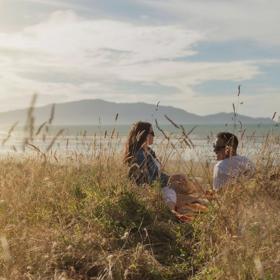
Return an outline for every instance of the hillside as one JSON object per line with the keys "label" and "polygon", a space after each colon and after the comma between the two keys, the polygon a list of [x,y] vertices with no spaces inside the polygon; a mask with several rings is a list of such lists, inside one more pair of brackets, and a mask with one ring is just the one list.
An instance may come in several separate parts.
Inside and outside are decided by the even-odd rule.
{"label": "hillside", "polygon": [[[138,120],[152,121],[156,119],[162,124],[169,123],[163,115],[166,115],[176,122],[183,124],[221,124],[232,123],[233,113],[218,113],[218,114],[202,116],[190,113],[181,109],[169,106],[161,106],[157,107],[153,104],[141,103],[117,103],[104,101],[99,99],[94,100],[83,100],[79,101],[56,104],[54,124],[59,125],[95,125],[100,123],[104,125],[113,124],[115,121],[116,114],[118,114],[118,124],[130,124]],[[27,113],[27,109],[21,109],[23,110],[18,110],[0,113],[0,125],[9,125],[17,121],[24,125]],[[35,110],[36,124],[41,123],[47,120],[50,115],[52,105],[48,105],[36,108]],[[266,118],[255,118],[241,115],[237,117],[242,123],[251,124],[268,124],[273,122],[270,119]]]}

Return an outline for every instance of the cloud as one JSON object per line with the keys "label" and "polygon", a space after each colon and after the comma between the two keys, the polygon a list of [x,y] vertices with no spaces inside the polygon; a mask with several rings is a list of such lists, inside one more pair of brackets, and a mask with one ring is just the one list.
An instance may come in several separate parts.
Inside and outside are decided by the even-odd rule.
{"label": "cloud", "polygon": [[252,79],[259,74],[259,67],[253,62],[248,61],[218,63],[208,62],[188,62],[176,61],[170,62],[166,62],[149,63],[144,65],[142,64],[126,67],[122,67],[120,74],[123,78],[140,81],[143,80],[149,81],[156,80],[162,84],[170,86],[175,86],[183,91],[188,86],[193,86],[209,80],[230,80],[238,82],[239,81]]}
{"label": "cloud", "polygon": [[97,61],[101,63],[111,61],[112,57],[122,57],[122,62],[133,63],[144,60],[165,59],[171,59],[175,57],[182,56],[191,55],[195,53],[192,49],[192,45],[202,39],[201,34],[175,26],[138,26],[125,22],[105,20],[84,20],[80,18],[73,12],[69,11],[65,12],[56,12],[52,14],[49,20],[40,24],[26,28],[19,38],[13,38],[14,42],[8,41],[7,44],[15,43],[17,47],[23,44],[30,49],[39,49],[51,54],[58,54],[68,56],[82,56],[89,55]]}
{"label": "cloud", "polygon": [[70,3],[69,1],[59,0],[19,0],[23,2],[35,4],[48,6],[53,7],[59,9],[67,9],[82,10],[86,10],[87,8],[85,5],[73,3],[74,2]]}
{"label": "cloud", "polygon": [[141,2],[157,10],[161,10],[163,13],[171,15],[177,19],[177,21],[192,29],[203,33],[209,41],[217,41],[238,40],[243,39],[256,41],[262,44],[275,45],[280,45],[280,38],[278,35],[278,27],[280,23],[279,17],[280,3],[278,0],[272,0],[268,1],[262,0],[242,0],[228,1],[214,0],[210,1],[198,0],[176,0],[172,1],[158,0],[141,0]]}
{"label": "cloud", "polygon": [[[54,97],[59,96],[58,101],[76,100],[84,98],[102,98],[121,102],[136,101],[155,102],[160,99],[164,103],[171,105],[187,108],[194,94],[194,86],[209,80],[229,80],[238,82],[255,78],[260,72],[258,62],[254,61],[212,62],[189,62],[184,59],[195,54],[195,45],[205,39],[202,33],[177,25],[138,25],[122,21],[106,20],[91,20],[82,18],[72,11],[56,11],[47,20],[38,24],[26,27],[23,31],[9,34],[0,33],[0,51],[1,91],[0,101],[9,94],[15,96],[20,94],[29,96],[31,91]],[[194,104],[191,108],[196,109],[198,104]],[[133,94],[133,85],[135,85],[135,94]],[[144,91],[139,94],[140,89]]]}

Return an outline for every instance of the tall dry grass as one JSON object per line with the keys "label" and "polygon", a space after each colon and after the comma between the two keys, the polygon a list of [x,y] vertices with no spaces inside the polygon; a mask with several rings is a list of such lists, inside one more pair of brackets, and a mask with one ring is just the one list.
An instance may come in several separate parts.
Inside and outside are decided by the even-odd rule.
{"label": "tall dry grass", "polygon": [[[122,163],[121,154],[118,147],[122,143],[116,128],[101,135],[87,136],[86,131],[72,138],[59,131],[53,136],[49,135],[54,115],[54,106],[49,120],[37,127],[33,114],[34,110],[30,108],[25,129],[26,133],[23,143],[24,150],[30,149],[35,152],[1,158],[0,164],[0,279],[177,279],[280,279],[280,221],[278,214],[280,209],[279,164],[279,137],[268,135],[254,158],[257,168],[256,176],[249,181],[241,180],[217,195],[210,203],[208,213],[197,216],[192,224],[180,224],[163,203],[158,183],[150,187],[140,188],[128,180],[126,167]],[[212,163],[202,158],[197,162],[184,160],[181,150],[194,148],[188,132],[174,122],[178,129],[178,135],[173,136],[162,130],[163,138],[156,148],[167,171],[184,173],[194,180],[198,177],[202,189],[207,190],[211,188]],[[76,150],[67,150],[70,141],[76,141]],[[46,143],[42,147],[37,145],[38,138]],[[63,145],[67,155],[58,152]],[[10,130],[5,145],[11,138],[12,130]],[[242,134],[243,141],[251,141]]]}
{"label": "tall dry grass", "polygon": [[93,277],[100,279],[144,279],[157,279],[161,277],[180,279],[191,274],[192,267],[187,262],[192,253],[191,242],[192,230],[190,225],[180,225],[164,206],[156,188],[138,189],[128,181],[125,168],[119,166],[119,161],[102,164],[95,162],[76,165],[51,163],[36,159],[26,159],[22,161],[13,159],[6,159],[1,162],[0,174],[1,182],[1,216],[0,225],[2,238],[7,239],[8,246],[2,246],[0,266],[0,276],[9,279],[58,279],[64,275],[72,279],[89,279]]}

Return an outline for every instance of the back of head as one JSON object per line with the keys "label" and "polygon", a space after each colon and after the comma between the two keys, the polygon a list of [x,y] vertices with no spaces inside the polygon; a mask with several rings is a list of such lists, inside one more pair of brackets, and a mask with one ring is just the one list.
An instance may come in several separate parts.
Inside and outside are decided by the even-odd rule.
{"label": "back of head", "polygon": [[237,136],[229,132],[221,132],[217,134],[217,138],[222,140],[225,146],[227,146],[231,147],[235,150],[237,149],[239,142]]}
{"label": "back of head", "polygon": [[132,162],[135,154],[143,147],[143,145],[146,141],[147,137],[152,126],[151,124],[152,123],[139,121],[133,125],[129,133],[125,148],[124,162],[128,163]]}

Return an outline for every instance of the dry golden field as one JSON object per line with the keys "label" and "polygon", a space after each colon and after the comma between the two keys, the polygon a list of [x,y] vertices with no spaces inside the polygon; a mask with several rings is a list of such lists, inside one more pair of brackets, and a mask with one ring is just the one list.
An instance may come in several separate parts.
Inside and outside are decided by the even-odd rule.
{"label": "dry golden field", "polygon": [[[127,169],[122,163],[121,153],[114,151],[114,140],[106,149],[101,146],[105,139],[100,137],[97,143],[91,145],[93,149],[101,148],[97,151],[93,151],[89,157],[74,151],[66,157],[57,155],[51,148],[43,153],[34,145],[34,153],[23,156],[3,156],[0,163],[0,279],[201,279],[280,279],[280,220],[278,216],[280,208],[279,166],[273,152],[268,147],[267,142],[277,144],[278,139],[270,137],[261,149],[261,153],[256,161],[257,175],[249,181],[241,181],[219,194],[209,205],[209,213],[199,214],[191,224],[179,223],[163,203],[158,185],[140,189],[127,179]],[[171,172],[180,171],[194,179],[199,175],[201,187],[205,190],[210,189],[211,183],[212,166],[207,161],[193,162],[177,159],[166,164],[166,169]],[[25,144],[33,147],[30,137]],[[170,145],[167,140],[160,145]],[[158,150],[167,150],[161,146]]]}

